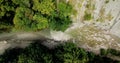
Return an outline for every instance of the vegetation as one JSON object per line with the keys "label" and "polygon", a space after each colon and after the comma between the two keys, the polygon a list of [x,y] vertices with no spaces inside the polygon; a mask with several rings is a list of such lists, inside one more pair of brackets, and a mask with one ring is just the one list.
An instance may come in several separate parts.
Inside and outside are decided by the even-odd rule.
{"label": "vegetation", "polygon": [[[71,22],[70,16],[72,12],[72,6],[68,3],[63,2],[65,1],[60,1],[57,5],[55,0],[23,0],[25,1],[19,0],[20,1],[16,0],[0,0],[0,26],[1,24],[0,30],[7,31],[5,30],[11,31],[11,29],[15,30],[16,31],[37,31],[47,28],[49,28],[53,30],[60,30],[64,31],[68,26],[69,28],[69,26]],[[8,25],[9,23],[9,27]]]}
{"label": "vegetation", "polygon": [[6,32],[10,32],[12,27],[14,27],[12,25],[4,23],[1,23],[0,26],[0,33]]}
{"label": "vegetation", "polygon": [[93,19],[93,14],[91,13],[93,13],[95,9],[95,5],[93,0],[89,0],[87,4],[86,5],[86,11],[85,9],[83,19],[88,21],[92,19]]}
{"label": "vegetation", "polygon": [[108,2],[109,4],[109,0],[105,0],[106,5]]}
{"label": "vegetation", "polygon": [[[50,49],[40,44],[40,42],[36,42],[34,43],[33,43],[29,46],[24,49],[17,48],[13,49],[8,49],[4,54],[0,56],[0,63],[117,63],[120,61],[116,61],[109,58],[108,59],[105,52],[104,54],[105,49],[104,52],[102,48],[102,55],[97,55],[91,52],[88,52],[81,48],[78,48],[75,44],[71,43],[65,43],[60,45],[53,49]],[[114,50],[114,51],[111,49],[109,49],[109,51],[107,51],[107,53],[111,53],[112,52],[108,52],[110,51],[116,52],[114,54],[118,53]]]}
{"label": "vegetation", "polygon": [[85,13],[84,18],[84,20],[91,20],[92,19],[92,15],[89,13]]}

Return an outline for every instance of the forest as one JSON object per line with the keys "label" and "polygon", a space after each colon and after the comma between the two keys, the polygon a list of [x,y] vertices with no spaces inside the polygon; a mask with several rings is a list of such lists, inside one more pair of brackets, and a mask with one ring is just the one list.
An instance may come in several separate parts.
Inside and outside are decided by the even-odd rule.
{"label": "forest", "polygon": [[111,54],[116,56],[120,56],[120,51],[119,51],[115,52],[117,51],[113,49],[109,49],[107,50],[101,49],[101,51],[100,55],[95,54],[91,52],[87,51],[82,48],[77,47],[77,45],[71,42],[68,42],[60,45],[52,49],[50,49],[47,47],[43,45],[38,41],[33,42],[35,43],[31,43],[31,45],[30,45],[24,49],[20,48],[9,49],[7,50],[6,51],[3,55],[0,56],[0,63],[120,63],[120,61],[114,60],[110,58],[107,57],[108,54]]}
{"label": "forest", "polygon": [[48,29],[55,30],[59,30],[63,31],[67,28],[68,28],[71,22],[72,22],[70,18],[70,16],[72,13],[72,7],[69,3],[65,3],[65,1],[64,0],[60,1],[58,1],[60,3],[56,3],[57,1],[58,0],[23,0],[25,1],[21,0],[0,0],[0,32],[4,32],[25,31],[39,31],[47,28]]}

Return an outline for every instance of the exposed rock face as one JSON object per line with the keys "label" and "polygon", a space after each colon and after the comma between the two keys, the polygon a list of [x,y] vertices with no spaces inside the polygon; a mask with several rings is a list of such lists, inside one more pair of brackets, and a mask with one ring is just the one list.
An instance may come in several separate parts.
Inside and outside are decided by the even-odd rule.
{"label": "exposed rock face", "polygon": [[105,1],[107,0],[69,0],[69,3],[71,3],[76,11],[76,14],[75,15],[71,15],[71,17],[73,21],[73,22],[72,26],[65,31],[66,33],[70,34],[70,35],[74,41],[78,43],[80,47],[82,47],[86,49],[94,52],[98,53],[100,52],[98,52],[100,48],[105,48],[103,49],[111,48],[115,49],[120,50],[120,25],[119,27],[120,23],[120,10],[119,3],[120,5],[120,0],[114,0],[116,1],[111,0]]}
{"label": "exposed rock face", "polygon": [[75,15],[71,15],[71,17],[73,21],[73,23],[70,28],[68,28],[65,32],[69,34],[72,38],[74,42],[77,42],[78,46],[84,48],[89,51],[92,51],[98,54],[100,49],[102,48],[106,49],[111,48],[118,50],[120,50],[120,10],[119,3],[120,5],[120,0],[69,0],[69,3],[71,3],[76,11],[76,14]]}

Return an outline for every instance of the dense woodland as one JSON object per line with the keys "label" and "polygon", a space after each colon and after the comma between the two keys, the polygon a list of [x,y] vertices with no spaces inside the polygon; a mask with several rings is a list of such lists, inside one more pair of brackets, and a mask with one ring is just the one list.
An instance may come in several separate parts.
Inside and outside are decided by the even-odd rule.
{"label": "dense woodland", "polygon": [[64,31],[68,26],[69,28],[69,26],[72,21],[70,20],[70,16],[72,13],[72,6],[68,3],[64,2],[64,0],[58,1],[60,0],[0,0],[0,32],[4,32],[19,31],[37,31],[48,28],[49,29],[56,30],[60,30]]}
{"label": "dense woodland", "polygon": [[84,49],[80,48],[77,47],[76,44],[72,43],[71,42],[62,44],[52,49],[47,48],[47,47],[40,44],[40,40],[39,42],[37,41],[38,42],[30,43],[32,44],[24,49],[18,48],[10,49],[6,50],[6,52],[2,55],[0,57],[0,63],[120,63],[119,61],[113,60],[107,57],[108,54],[111,54],[116,56],[120,56],[120,52],[117,51],[116,53],[116,50],[110,49],[107,50],[101,49],[101,54],[99,55],[97,55],[91,52],[85,51]]}

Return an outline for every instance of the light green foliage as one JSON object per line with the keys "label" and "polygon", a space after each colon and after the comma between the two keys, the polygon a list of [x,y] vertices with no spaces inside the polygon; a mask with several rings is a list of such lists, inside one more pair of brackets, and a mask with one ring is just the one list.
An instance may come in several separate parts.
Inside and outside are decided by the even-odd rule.
{"label": "light green foliage", "polygon": [[31,30],[35,31],[36,30],[40,30],[48,27],[48,22],[47,18],[44,17],[39,14],[34,14],[33,11],[30,10],[30,9],[23,7],[21,7],[16,10],[16,14],[14,18],[14,24],[16,25],[15,28],[19,30],[27,30],[27,31]]}
{"label": "light green foliage", "polygon": [[40,0],[42,1],[37,0],[33,0],[33,9],[37,11],[41,12],[41,14],[44,14],[51,15],[52,11],[53,13],[55,8],[54,2],[51,1],[53,0]]}
{"label": "light green foliage", "polygon": [[58,5],[58,12],[61,18],[62,17],[66,17],[71,15],[71,13],[72,9],[71,11],[72,7],[70,5],[63,2],[60,2]]}
{"label": "light green foliage", "polygon": [[29,29],[31,26],[31,25],[32,19],[31,21],[32,17],[29,16],[32,15],[32,11],[29,9],[24,7],[20,7],[16,9],[16,13],[14,19],[13,19],[15,26],[16,29],[21,30]]}
{"label": "light green foliage", "polygon": [[48,27],[48,19],[44,17],[39,14],[35,14],[33,17],[33,20],[35,20],[37,24],[36,25],[38,29],[43,29]]}

